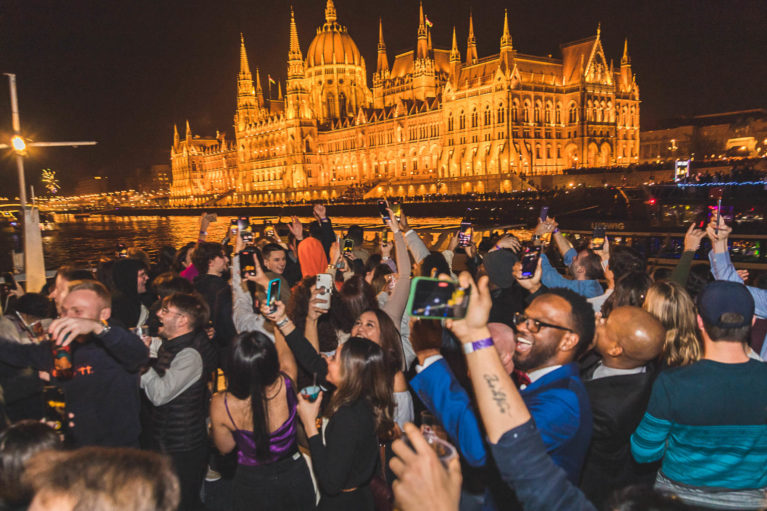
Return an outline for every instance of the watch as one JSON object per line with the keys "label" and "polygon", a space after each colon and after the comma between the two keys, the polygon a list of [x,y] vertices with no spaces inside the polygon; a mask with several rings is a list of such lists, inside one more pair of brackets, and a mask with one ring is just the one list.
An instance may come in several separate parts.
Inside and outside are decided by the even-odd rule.
{"label": "watch", "polygon": [[463,344],[463,353],[467,354],[486,348],[494,346],[493,338],[489,337],[484,339],[483,339],[469,343]]}

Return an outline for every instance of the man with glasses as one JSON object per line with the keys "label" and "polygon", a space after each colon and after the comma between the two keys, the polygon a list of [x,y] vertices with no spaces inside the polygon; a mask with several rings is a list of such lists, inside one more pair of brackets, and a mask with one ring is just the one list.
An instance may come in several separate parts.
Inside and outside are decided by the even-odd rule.
{"label": "man with glasses", "polygon": [[151,436],[154,449],[168,455],[172,460],[181,485],[182,504],[181,509],[201,509],[200,490],[207,466],[208,450],[206,421],[208,401],[207,383],[216,363],[215,353],[204,331],[208,318],[208,307],[197,294],[174,293],[164,299],[158,317],[161,323],[158,331],[163,340],[153,338],[150,345],[150,369],[141,376],[141,387],[151,403]]}
{"label": "man with glasses", "polygon": [[[531,284],[534,297],[524,313],[514,317],[518,332],[512,362],[506,369],[517,374],[522,396],[534,419],[549,454],[555,463],[565,470],[570,481],[577,484],[591,436],[592,418],[587,392],[580,378],[576,358],[588,348],[593,337],[595,328],[593,309],[584,297],[570,290],[561,288],[547,289],[540,286],[540,264]],[[490,458],[485,438],[468,394],[436,349],[416,349],[419,363],[416,367],[417,375],[410,383],[426,406],[440,421],[454,443],[471,466],[484,466]],[[494,466],[483,509],[496,509],[495,502],[501,504],[509,498]],[[497,334],[493,333],[491,339],[463,346],[465,353],[484,347],[481,343],[487,341],[494,345]],[[421,344],[419,339],[413,339],[414,346]],[[515,267],[515,277],[519,277],[519,268]]]}

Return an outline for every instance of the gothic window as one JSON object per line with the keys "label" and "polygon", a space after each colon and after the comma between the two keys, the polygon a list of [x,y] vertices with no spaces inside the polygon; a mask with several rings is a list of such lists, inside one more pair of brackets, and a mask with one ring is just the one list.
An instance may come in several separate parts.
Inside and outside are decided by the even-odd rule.
{"label": "gothic window", "polygon": [[454,128],[454,121],[452,113],[450,113],[448,117],[447,127],[447,131],[450,132],[452,132]]}
{"label": "gothic window", "polygon": [[465,129],[466,124],[465,119],[465,115],[463,111],[461,111],[459,118],[459,129],[461,129],[461,130]]}
{"label": "gothic window", "polygon": [[541,122],[541,115],[540,102],[536,102],[535,104],[534,111],[534,121],[536,124]]}
{"label": "gothic window", "polygon": [[339,94],[339,103],[340,117],[346,117],[347,113],[347,108],[346,95],[342,92],[340,93]]}
{"label": "gothic window", "polygon": [[557,158],[561,158],[561,146],[559,145],[557,145]]}
{"label": "gothic window", "polygon": [[557,104],[555,108],[555,123],[557,124],[561,124],[561,105]]}
{"label": "gothic window", "polygon": [[615,122],[615,118],[614,113],[612,101],[608,101],[606,107],[605,114],[605,122]]}
{"label": "gothic window", "polygon": [[501,124],[505,122],[505,109],[503,104],[499,104],[498,108],[497,117],[498,123]]}
{"label": "gothic window", "polygon": [[328,93],[326,103],[327,101],[327,109],[328,117],[332,118],[336,118],[336,108],[335,97],[333,93]]}
{"label": "gothic window", "polygon": [[529,118],[530,104],[527,100],[524,105],[522,113],[523,113],[523,117],[522,121],[525,123],[529,123]]}
{"label": "gothic window", "polygon": [[475,129],[478,125],[478,114],[476,109],[475,107],[472,111],[471,122],[471,127]]}
{"label": "gothic window", "polygon": [[549,159],[552,157],[551,154],[551,147],[552,146],[548,145],[546,147],[546,158]]}
{"label": "gothic window", "polygon": [[540,145],[536,145],[535,150],[536,159],[541,159],[541,149]]}
{"label": "gothic window", "polygon": [[513,123],[517,123],[518,121],[518,115],[519,103],[515,101],[512,107],[511,111],[512,119],[511,119]]}
{"label": "gothic window", "polygon": [[574,102],[570,104],[569,113],[569,123],[576,123],[577,121],[577,108]]}
{"label": "gothic window", "polygon": [[545,106],[544,118],[546,124],[550,124],[551,122],[551,114],[552,106],[550,102],[547,102]]}
{"label": "gothic window", "polygon": [[636,115],[636,110],[634,106],[631,107],[631,111],[630,120],[631,126],[636,126],[638,125],[638,121]]}
{"label": "gothic window", "polygon": [[593,121],[594,117],[593,116],[593,105],[591,100],[588,100],[587,105],[586,118],[587,122],[589,122]]}
{"label": "gothic window", "polygon": [[486,106],[484,114],[484,125],[487,126],[491,124],[491,111],[489,106]]}

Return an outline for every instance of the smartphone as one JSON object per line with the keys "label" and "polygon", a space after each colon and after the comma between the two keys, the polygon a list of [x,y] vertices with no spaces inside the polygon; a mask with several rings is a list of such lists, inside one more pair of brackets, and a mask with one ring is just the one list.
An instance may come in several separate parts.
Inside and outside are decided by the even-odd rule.
{"label": "smartphone", "polygon": [[237,227],[239,232],[244,231],[249,229],[250,227],[250,220],[248,216],[240,216],[237,220]]}
{"label": "smartphone", "polygon": [[542,222],[545,222],[548,217],[549,210],[549,206],[542,206],[539,214],[539,218],[540,218]]}
{"label": "smartphone", "polygon": [[460,319],[465,316],[469,301],[470,288],[461,288],[457,281],[452,281],[426,277],[417,277],[412,281],[409,301],[407,309],[412,317],[431,319]]}
{"label": "smartphone", "polygon": [[239,220],[238,218],[234,218],[230,220],[230,237],[233,238],[237,236],[238,232],[238,224]]}
{"label": "smartphone", "polygon": [[532,278],[536,271],[542,248],[541,245],[530,245],[525,247],[521,261],[521,277],[524,279]]}
{"label": "smartphone", "polygon": [[276,311],[276,307],[274,304],[280,297],[281,282],[280,279],[272,279],[269,283],[267,293],[266,302],[272,312]]}
{"label": "smartphone", "polygon": [[458,237],[458,247],[466,247],[471,244],[472,236],[472,226],[471,222],[466,221],[462,221],[459,228]]}
{"label": "smartphone", "polygon": [[346,238],[345,240],[344,238],[343,252],[344,254],[351,253],[353,249],[354,245],[354,241],[352,239]]}
{"label": "smartphone", "polygon": [[44,414],[44,418],[46,422],[52,425],[55,430],[61,432],[66,429],[67,422],[66,415],[66,403],[64,391],[61,387],[52,385],[47,385],[43,387]]}
{"label": "smartphone", "polygon": [[264,236],[267,237],[272,238],[276,238],[276,231],[274,227],[272,222],[267,220],[266,222],[265,220]]}
{"label": "smartphone", "polygon": [[399,200],[395,200],[390,202],[390,208],[392,211],[397,221],[400,221],[402,208],[401,210],[401,203]]}
{"label": "smartphone", "polygon": [[595,227],[593,231],[591,241],[593,250],[600,250],[604,247],[605,241],[605,227]]}
{"label": "smartphone", "polygon": [[241,277],[244,278],[247,274],[252,276],[256,275],[256,266],[257,262],[253,248],[250,247],[243,250],[238,253],[240,267]]}
{"label": "smartphone", "polygon": [[321,273],[317,275],[316,282],[316,289],[323,289],[324,287],[324,292],[323,292],[317,296],[323,300],[325,300],[323,304],[317,306],[323,309],[328,310],[330,306],[330,299],[332,291],[333,283],[333,276],[328,273]]}
{"label": "smartphone", "polygon": [[250,231],[241,231],[240,234],[241,239],[242,239],[245,244],[251,244],[253,241],[253,233]]}
{"label": "smartphone", "polygon": [[388,206],[388,202],[384,199],[379,199],[377,202],[377,206],[380,214],[384,223],[384,224],[391,219],[387,210]]}
{"label": "smartphone", "polygon": [[127,246],[123,243],[118,243],[116,246],[116,254],[118,258],[127,258]]}

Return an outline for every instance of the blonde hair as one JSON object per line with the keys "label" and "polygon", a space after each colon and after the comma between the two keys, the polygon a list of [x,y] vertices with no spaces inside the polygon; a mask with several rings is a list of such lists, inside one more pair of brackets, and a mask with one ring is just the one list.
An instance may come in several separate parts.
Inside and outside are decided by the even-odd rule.
{"label": "blonde hair", "polygon": [[681,285],[673,281],[660,281],[654,283],[649,289],[643,305],[644,309],[658,319],[667,330],[662,356],[663,361],[670,367],[685,366],[700,360],[702,356],[702,347],[698,333],[695,306],[691,297]]}

